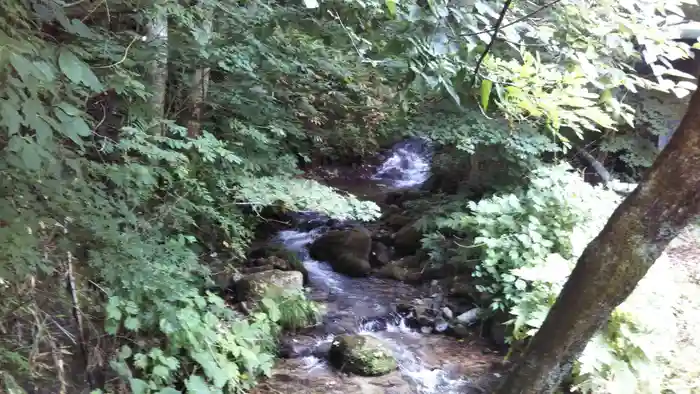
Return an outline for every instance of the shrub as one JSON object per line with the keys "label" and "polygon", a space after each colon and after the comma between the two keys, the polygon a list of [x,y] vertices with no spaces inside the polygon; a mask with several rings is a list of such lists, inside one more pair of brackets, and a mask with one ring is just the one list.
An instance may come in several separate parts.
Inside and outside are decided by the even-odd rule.
{"label": "shrub", "polygon": [[[425,238],[424,243],[434,256],[452,255],[455,260],[475,260],[473,272],[478,290],[490,295],[490,309],[508,311],[513,317],[508,323],[514,327],[511,340],[524,340],[534,335],[544,320],[583,249],[600,231],[621,199],[615,193],[586,183],[566,165],[539,168],[533,173],[528,186],[506,194],[499,194],[468,204],[469,211],[456,213],[435,221],[440,229],[455,232],[463,238],[473,240],[471,245],[448,241],[436,232]],[[615,310],[607,326],[595,335],[579,359],[575,369],[574,389],[589,393],[660,393],[663,387],[668,351],[673,348],[675,321],[671,306],[673,295],[666,292],[673,285],[661,267],[648,275],[628,300]],[[434,241],[443,238],[442,244]]]}

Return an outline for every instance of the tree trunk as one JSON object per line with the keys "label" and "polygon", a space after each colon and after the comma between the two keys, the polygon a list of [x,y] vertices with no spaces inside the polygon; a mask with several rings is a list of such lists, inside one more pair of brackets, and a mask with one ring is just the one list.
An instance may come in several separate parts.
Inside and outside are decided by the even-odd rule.
{"label": "tree trunk", "polygon": [[[168,16],[166,10],[160,5],[156,5],[154,13],[146,27],[146,31],[147,40],[154,48],[155,52],[148,69],[148,74],[152,96],[150,102],[152,117],[156,120],[161,120],[165,118],[165,111],[168,76],[168,41],[169,37],[168,32]],[[162,134],[164,129],[160,126],[154,128],[154,133]]]}
{"label": "tree trunk", "polygon": [[[201,120],[203,103],[207,96],[211,69],[208,67],[199,67],[194,71],[189,96],[189,100],[191,107],[191,114],[187,124],[188,136],[192,138],[198,137],[201,132]],[[198,7],[207,7],[202,12],[203,21],[202,25],[205,36],[198,43],[205,50],[210,41],[213,33],[214,8],[205,4],[199,4]],[[205,61],[209,60],[205,57]]]}
{"label": "tree trunk", "polygon": [[202,106],[207,94],[209,82],[210,69],[209,67],[197,69],[194,73],[192,86],[192,90],[190,94],[190,101],[192,108],[191,117],[187,124],[188,134],[189,137],[195,138],[201,134],[201,118]]}
{"label": "tree trunk", "polygon": [[613,310],[627,298],[667,246],[692,220],[700,215],[700,92],[696,92],[682,121],[670,142],[661,153],[633,193],[617,208],[600,234],[587,246],[549,314],[518,363],[496,392],[500,394],[526,393],[531,394],[552,393],[570,373],[574,363],[596,331],[606,324]]}

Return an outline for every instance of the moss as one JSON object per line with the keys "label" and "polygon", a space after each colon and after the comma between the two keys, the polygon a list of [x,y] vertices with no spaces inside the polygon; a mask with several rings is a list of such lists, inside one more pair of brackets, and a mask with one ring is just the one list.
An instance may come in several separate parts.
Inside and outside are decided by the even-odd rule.
{"label": "moss", "polygon": [[251,259],[275,257],[285,260],[294,270],[302,273],[304,278],[304,284],[308,283],[308,272],[302,261],[299,257],[297,253],[288,249],[283,244],[269,244],[254,250],[249,254],[248,258]]}
{"label": "moss", "polygon": [[363,376],[378,376],[387,374],[394,370],[398,367],[396,360],[388,349],[377,339],[363,335],[342,335],[335,338],[330,353],[330,359],[331,363],[341,370]]}

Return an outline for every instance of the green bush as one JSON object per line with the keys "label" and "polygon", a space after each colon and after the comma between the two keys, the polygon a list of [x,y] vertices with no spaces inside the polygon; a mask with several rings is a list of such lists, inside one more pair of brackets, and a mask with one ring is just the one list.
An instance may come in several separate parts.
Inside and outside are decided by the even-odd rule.
{"label": "green bush", "polygon": [[[583,249],[598,234],[621,199],[615,193],[586,183],[566,165],[539,168],[533,173],[528,186],[507,194],[499,194],[468,204],[468,211],[455,213],[437,220],[436,224],[442,232],[451,232],[462,238],[471,240],[471,245],[437,233],[429,234],[424,241],[425,247],[435,256],[452,256],[453,261],[472,261],[474,281],[478,290],[490,295],[490,309],[508,311],[513,318],[508,322],[513,328],[512,340],[524,340],[534,335],[544,320]],[[663,271],[655,270],[650,279],[645,279],[629,299],[615,310],[607,326],[596,334],[579,359],[575,369],[574,389],[587,393],[660,393],[665,386],[666,364],[674,364],[666,358],[674,345],[675,318],[672,312],[673,295],[667,293],[674,285]]]}

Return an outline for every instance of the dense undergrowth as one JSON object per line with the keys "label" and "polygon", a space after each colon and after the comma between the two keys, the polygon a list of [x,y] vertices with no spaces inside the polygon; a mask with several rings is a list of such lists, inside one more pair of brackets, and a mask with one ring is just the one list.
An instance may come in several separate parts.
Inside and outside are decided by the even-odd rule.
{"label": "dense undergrowth", "polygon": [[318,32],[325,27],[305,23],[302,10],[291,7],[242,7],[233,2],[209,3],[201,8],[162,2],[138,12],[139,4],[127,2],[68,7],[54,1],[26,3],[9,0],[2,3],[0,39],[3,170],[0,237],[4,250],[0,272],[3,294],[0,352],[2,389],[13,393],[34,386],[54,392],[79,392],[84,386],[137,393],[206,392],[240,392],[251,387],[259,376],[269,372],[274,358],[276,331],[316,321],[318,310],[300,294],[265,300],[262,309],[246,318],[233,312],[218,295],[201,293],[210,285],[210,268],[201,258],[215,256],[225,272],[243,257],[263,207],[277,205],[292,210],[317,210],[338,218],[372,219],[378,207],[298,177],[298,160],[310,162],[322,157],[341,161],[377,151],[373,126],[382,116],[382,83],[368,84],[374,73],[341,50],[325,45]]}
{"label": "dense undergrowth", "polygon": [[[454,259],[477,262],[475,274],[494,307],[513,312],[517,334],[530,335],[537,328],[579,251],[605,220],[605,212],[594,212],[592,206],[615,205],[610,193],[590,187],[561,168],[544,165],[559,159],[558,127],[611,128],[614,121],[629,122],[630,110],[610,94],[611,88],[661,87],[622,69],[637,58],[626,44],[650,27],[635,16],[632,31],[615,31],[618,18],[599,10],[583,17],[572,14],[572,2],[561,2],[538,27],[542,34],[518,37],[526,44],[532,39],[547,47],[579,51],[576,37],[554,35],[550,25],[559,19],[578,32],[604,23],[611,31],[597,31],[591,46],[598,57],[566,64],[502,43],[496,45],[473,86],[466,82],[489,35],[477,33],[456,53],[437,50],[427,32],[449,31],[456,20],[466,21],[463,30],[488,28],[498,14],[486,2],[448,9],[441,1],[430,6],[389,2],[327,2],[314,11],[295,4],[260,1],[170,2],[109,1],[64,3],[56,0],[0,0],[0,200],[0,287],[0,390],[15,394],[34,387],[49,393],[70,393],[88,389],[140,393],[241,393],[273,366],[276,333],[315,322],[320,311],[299,292],[266,299],[246,317],[231,310],[219,295],[206,292],[213,273],[228,276],[243,259],[265,207],[318,211],[340,219],[372,220],[379,208],[304,178],[300,168],[326,163],[354,163],[377,152],[383,143],[408,134],[427,136],[444,148],[435,159],[436,170],[449,174],[467,162],[479,166],[478,153],[489,146],[486,156],[507,163],[497,179],[480,179],[480,201],[464,204],[459,184],[445,184],[447,204],[433,208],[450,214],[428,223],[425,245],[436,262]],[[640,368],[663,356],[644,347],[647,319],[622,307],[606,333],[601,333],[580,361],[579,379],[596,393],[604,385],[633,375],[641,387],[654,388],[655,376]],[[429,109],[444,97],[463,104],[476,97],[482,109],[435,111]],[[656,53],[682,52],[688,48],[670,41],[657,44]],[[603,43],[613,29],[622,44]],[[531,11],[529,4],[512,10],[518,15]],[[494,103],[508,120],[487,109]],[[542,270],[544,262],[559,266],[558,270]]]}
{"label": "dense undergrowth", "polygon": [[[471,281],[483,306],[493,312],[503,311],[509,315],[509,341],[515,345],[533,336],[544,320],[586,245],[597,235],[621,200],[619,195],[600,186],[591,186],[567,164],[540,166],[529,175],[526,185],[464,204],[464,198],[452,197],[448,203],[424,216],[421,222],[424,231],[423,246],[430,256],[432,264],[456,264],[468,268],[473,277]],[[685,321],[676,314],[682,295],[674,291],[679,282],[673,275],[674,266],[659,263],[639,285],[631,297],[616,309],[606,327],[597,333],[577,362],[570,388],[586,393],[691,393],[697,371],[683,358],[677,356],[681,348],[676,342],[679,328]]]}

